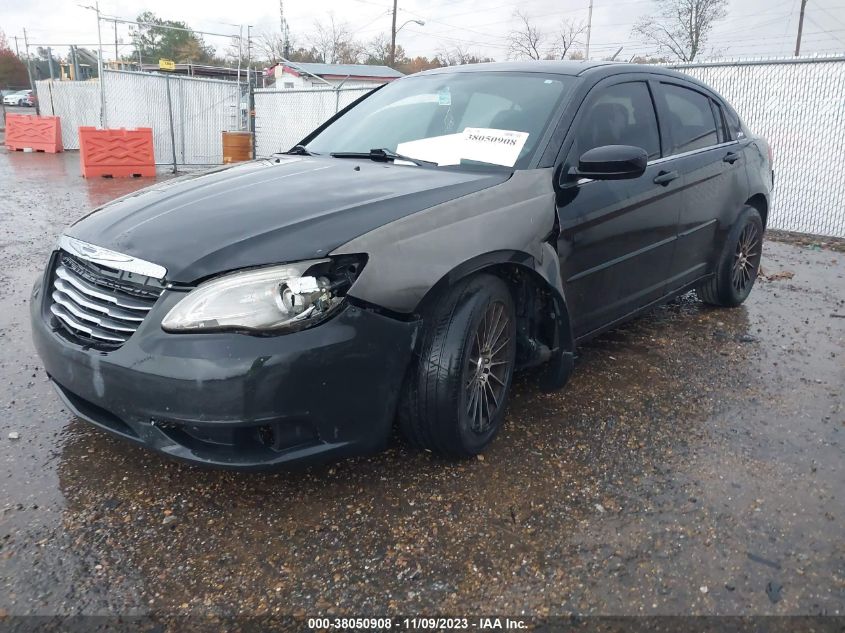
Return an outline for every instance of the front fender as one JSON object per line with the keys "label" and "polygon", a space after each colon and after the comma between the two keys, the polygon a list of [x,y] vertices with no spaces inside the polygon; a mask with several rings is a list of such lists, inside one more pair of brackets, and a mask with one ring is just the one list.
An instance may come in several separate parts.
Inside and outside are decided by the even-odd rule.
{"label": "front fender", "polygon": [[369,261],[347,294],[396,313],[413,314],[418,312],[425,298],[442,286],[490,266],[506,263],[522,266],[540,279],[555,297],[559,337],[557,349],[565,355],[564,364],[571,368],[571,357],[574,347],[560,274],[559,262],[555,248],[546,240],[554,233],[556,216],[552,169],[516,171],[508,181],[429,208],[385,225],[356,238],[334,251],[332,255],[366,253]]}
{"label": "front fender", "polygon": [[555,223],[555,195],[552,185],[552,169],[515,171],[507,181],[428,208],[384,225],[354,239],[333,251],[332,255],[367,253],[368,263],[349,291],[352,296],[398,313],[413,313],[425,295],[441,280],[464,263],[494,252],[519,252],[541,262],[546,255],[542,246],[546,237],[553,232]]}

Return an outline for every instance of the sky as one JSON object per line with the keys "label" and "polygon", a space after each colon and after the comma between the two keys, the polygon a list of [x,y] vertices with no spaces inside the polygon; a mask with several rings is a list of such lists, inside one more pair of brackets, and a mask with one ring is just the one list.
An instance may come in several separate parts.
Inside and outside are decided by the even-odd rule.
{"label": "sky", "polygon": [[[514,12],[518,8],[551,35],[563,20],[586,22],[589,0],[399,0],[398,25],[403,25],[397,39],[409,56],[423,55],[431,57],[442,50],[458,46],[471,53],[500,60],[508,59],[507,33],[515,27]],[[791,56],[794,49],[801,0],[729,0],[728,16],[714,27],[705,58],[733,58]],[[164,18],[185,21],[194,29],[223,34],[237,34],[239,24],[252,25],[254,33],[279,31],[279,0],[239,0],[235,2],[200,0],[100,0],[102,14],[131,19],[146,9]],[[93,4],[93,0],[0,0],[0,27],[14,45],[13,36],[19,36],[18,44],[22,49],[24,28],[32,44],[52,44],[63,56],[65,43],[97,47],[97,25],[94,13],[79,6]],[[291,31],[297,43],[307,44],[316,20],[326,21],[332,14],[337,21],[346,23],[357,38],[366,41],[390,30],[392,0],[284,0],[284,8]],[[591,57],[599,58],[611,55],[621,46],[620,60],[655,52],[655,47],[631,35],[631,25],[654,8],[654,0],[594,0]],[[845,54],[845,0],[808,0],[801,54]],[[106,59],[113,58],[115,34],[112,24],[101,25]],[[117,34],[120,55],[131,53],[128,25],[118,25]],[[222,36],[205,36],[206,41],[222,50],[230,40]],[[425,21],[424,26],[405,22],[411,20]]]}

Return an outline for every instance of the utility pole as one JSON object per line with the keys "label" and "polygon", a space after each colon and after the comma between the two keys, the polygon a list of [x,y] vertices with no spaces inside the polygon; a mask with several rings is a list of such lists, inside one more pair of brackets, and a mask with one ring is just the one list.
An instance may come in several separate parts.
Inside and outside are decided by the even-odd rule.
{"label": "utility pole", "polygon": [[391,35],[390,62],[390,67],[393,67],[395,63],[396,37],[397,9],[398,0],[393,0],[392,22]]}
{"label": "utility pole", "polygon": [[585,59],[589,61],[590,55],[591,31],[594,4],[594,0],[590,0],[589,5],[586,40],[586,44]]}
{"label": "utility pole", "polygon": [[[30,89],[35,92],[36,88],[34,83],[33,78],[31,67],[31,58],[29,52],[28,43],[28,39],[26,30],[24,27],[23,31],[23,35],[25,44],[25,49],[27,60],[26,64],[30,86]],[[40,113],[40,107],[37,97],[35,101],[36,110],[36,114],[39,115]]]}
{"label": "utility pole", "polygon": [[18,43],[18,36],[14,36],[16,57],[17,56],[19,59],[20,55]]}
{"label": "utility pole", "polygon": [[100,120],[101,128],[105,129],[107,125],[106,103],[105,94],[104,78],[103,53],[101,27],[101,19],[99,7],[99,3],[95,1],[94,9],[96,14],[98,39],[98,78],[100,90],[100,97],[101,105]]}
{"label": "utility pole", "polygon": [[282,54],[285,58],[289,57],[289,30],[284,14],[284,0],[279,0],[280,14],[280,28],[282,47]]}
{"label": "utility pole", "polygon": [[115,69],[119,69],[118,63],[119,59],[118,42],[118,37],[117,22],[118,21],[114,20],[114,37],[115,59]]}
{"label": "utility pole", "polygon": [[31,65],[31,57],[30,59],[28,40],[26,29],[24,27],[23,32],[23,37],[25,45],[26,64],[28,76],[30,87],[33,91],[35,88],[32,72]]}
{"label": "utility pole", "polygon": [[48,59],[48,63],[50,79],[52,82],[55,78],[55,74],[53,62],[52,51],[51,47],[48,46],[47,49]]}
{"label": "utility pole", "polygon": [[805,15],[805,11],[808,0],[801,0],[801,4],[799,21],[797,38],[795,52],[795,56],[798,57],[800,53],[802,38],[804,19]]}

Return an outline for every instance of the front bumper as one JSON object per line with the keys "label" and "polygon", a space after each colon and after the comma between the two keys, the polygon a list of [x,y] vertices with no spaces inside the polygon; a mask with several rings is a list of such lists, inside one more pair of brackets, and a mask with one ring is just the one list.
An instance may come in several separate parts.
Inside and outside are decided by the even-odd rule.
{"label": "front bumper", "polygon": [[330,320],[311,329],[285,335],[261,337],[233,333],[169,334],[160,329],[161,320],[185,293],[166,290],[137,331],[117,350],[102,353],[70,342],[52,330],[41,282],[34,287],[31,302],[32,331],[36,349],[64,401],[74,414],[114,434],[178,459],[220,467],[256,469],[372,452],[384,446],[389,435],[418,323],[396,320],[351,304]]}

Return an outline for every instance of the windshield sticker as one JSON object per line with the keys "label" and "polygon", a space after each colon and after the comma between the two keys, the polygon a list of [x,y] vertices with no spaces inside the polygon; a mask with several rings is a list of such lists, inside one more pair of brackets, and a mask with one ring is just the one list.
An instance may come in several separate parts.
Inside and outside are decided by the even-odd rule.
{"label": "windshield sticker", "polygon": [[[439,165],[458,165],[461,159],[463,138],[463,134],[451,134],[405,142],[397,145],[397,153],[422,160],[435,162]],[[404,162],[394,161],[398,164],[405,164]]]}
{"label": "windshield sticker", "polygon": [[[529,133],[516,131],[484,128],[467,128],[461,133],[445,135],[415,140],[397,144],[396,152],[413,158],[434,162],[442,166],[460,164],[462,159],[509,167],[514,166],[529,136]],[[398,159],[394,164],[410,164]]]}
{"label": "windshield sticker", "polygon": [[447,87],[442,89],[438,93],[438,106],[451,106],[452,103],[450,89]]}
{"label": "windshield sticker", "polygon": [[463,139],[461,153],[461,157],[465,159],[483,162],[510,167],[514,166],[529,136],[529,133],[517,131],[485,128],[466,128],[463,133]]}

